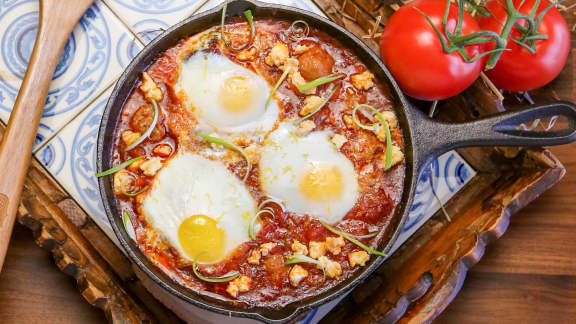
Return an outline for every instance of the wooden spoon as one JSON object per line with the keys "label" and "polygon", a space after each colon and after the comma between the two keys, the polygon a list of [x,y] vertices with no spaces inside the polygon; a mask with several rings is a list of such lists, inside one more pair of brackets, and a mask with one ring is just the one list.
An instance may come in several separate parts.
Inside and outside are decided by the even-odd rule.
{"label": "wooden spoon", "polygon": [[63,48],[72,30],[83,14],[92,4],[93,0],[40,0],[40,18],[38,32],[35,44],[25,76],[11,114],[10,119],[0,145],[0,271],[4,261],[20,199],[21,191],[31,158],[31,154],[34,142],[49,86]]}

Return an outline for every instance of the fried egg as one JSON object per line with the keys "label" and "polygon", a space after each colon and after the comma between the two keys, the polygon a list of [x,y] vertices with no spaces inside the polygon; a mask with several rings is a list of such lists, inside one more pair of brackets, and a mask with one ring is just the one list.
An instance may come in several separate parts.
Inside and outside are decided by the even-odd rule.
{"label": "fried egg", "polygon": [[197,256],[200,263],[214,263],[222,260],[239,245],[249,240],[248,233],[249,219],[255,214],[256,203],[244,184],[222,164],[191,153],[182,153],[171,159],[158,173],[153,181],[152,188],[142,204],[142,211],[149,225],[162,235],[172,247],[178,251],[183,261],[191,261]]}
{"label": "fried egg", "polygon": [[271,91],[270,85],[261,76],[246,68],[233,62],[223,55],[199,51],[182,61],[179,80],[175,87],[176,93],[199,122],[200,131],[213,131],[227,133],[263,133],[272,129],[278,119],[279,109],[276,100],[271,100],[266,108],[266,102]]}
{"label": "fried egg", "polygon": [[263,143],[260,165],[260,178],[262,189],[267,195],[281,199],[289,211],[307,215],[332,223],[340,221],[354,205],[359,195],[359,187],[353,164],[330,142],[331,131],[317,131],[300,138],[295,135],[296,127],[291,123],[282,123]]}

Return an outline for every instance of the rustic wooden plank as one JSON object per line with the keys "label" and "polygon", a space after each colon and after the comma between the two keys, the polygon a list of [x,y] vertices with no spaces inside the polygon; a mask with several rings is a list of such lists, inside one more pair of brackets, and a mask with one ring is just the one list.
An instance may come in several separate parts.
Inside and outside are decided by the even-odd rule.
{"label": "rustic wooden plank", "polygon": [[491,323],[516,323],[529,324],[552,323],[573,323],[576,316],[576,276],[555,276],[528,274],[523,275],[488,273],[480,273],[474,272],[469,275],[466,284],[470,289],[464,289],[443,314],[438,317],[436,322],[449,324],[454,323],[480,324]]}
{"label": "rustic wooden plank", "polygon": [[106,321],[104,313],[98,309],[93,307],[78,296],[75,280],[63,273],[55,269],[50,252],[39,248],[31,238],[30,231],[25,227],[19,224],[15,225],[7,257],[0,279],[0,314],[1,322],[5,324],[34,323],[50,323],[73,324],[77,323],[90,324],[102,323]]}

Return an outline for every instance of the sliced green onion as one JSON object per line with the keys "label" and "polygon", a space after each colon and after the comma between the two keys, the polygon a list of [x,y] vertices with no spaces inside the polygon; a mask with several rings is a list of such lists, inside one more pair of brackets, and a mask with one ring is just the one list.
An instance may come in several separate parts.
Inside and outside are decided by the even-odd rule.
{"label": "sliced green onion", "polygon": [[230,281],[240,276],[240,272],[236,271],[229,272],[229,273],[223,276],[219,277],[212,278],[206,277],[201,274],[200,273],[197,268],[197,258],[201,255],[206,253],[208,252],[200,252],[193,260],[193,271],[196,276],[200,279],[204,281],[214,283],[218,283]]}
{"label": "sliced green onion", "polygon": [[145,186],[143,187],[139,190],[135,192],[127,192],[125,189],[125,185],[126,183],[130,178],[127,177],[123,179],[121,185],[121,190],[122,194],[127,196],[130,197],[134,197],[138,195],[148,188],[148,186]]}
{"label": "sliced green onion", "polygon": [[378,235],[379,231],[376,231],[365,234],[358,235],[352,234],[347,234],[354,238],[359,239],[365,239],[374,237]]}
{"label": "sliced green onion", "polygon": [[309,82],[302,85],[298,86],[298,90],[301,92],[317,87],[324,84],[329,83],[342,78],[346,76],[343,74],[332,74],[330,75],[321,77]]}
{"label": "sliced green onion", "polygon": [[245,49],[253,43],[254,38],[256,34],[255,27],[253,20],[253,16],[251,10],[244,11],[244,15],[249,24],[250,28],[250,36],[249,41],[242,46],[238,48],[234,48],[231,44],[226,41],[224,28],[225,24],[225,20],[227,7],[227,3],[224,4],[222,11],[220,37],[225,46],[234,51],[239,51]]}
{"label": "sliced green onion", "polygon": [[329,101],[336,92],[338,90],[339,86],[335,86],[331,93],[329,95],[318,108],[306,115],[301,118],[295,120],[293,124],[298,125],[303,121],[309,118],[313,115],[315,114],[323,108]]}
{"label": "sliced green onion", "polygon": [[314,264],[320,267],[322,267],[322,263],[319,261],[313,258],[300,254],[294,254],[287,256],[284,263],[286,265],[290,265],[300,263],[309,263]]}
{"label": "sliced green onion", "polygon": [[201,133],[197,133],[197,135],[206,141],[210,143],[221,145],[228,148],[236,151],[242,155],[245,159],[247,163],[247,168],[245,176],[244,175],[243,181],[247,181],[246,180],[251,170],[252,166],[252,165],[247,155],[244,150],[240,147],[231,143],[228,142],[220,138],[207,135]]}
{"label": "sliced green onion", "polygon": [[250,221],[249,226],[249,238],[253,240],[256,239],[256,233],[255,229],[257,220],[260,218],[260,215],[267,213],[271,215],[271,216],[275,216],[274,215],[273,211],[269,208],[265,208],[260,210],[259,210]]}
{"label": "sliced green onion", "polygon": [[290,67],[288,66],[281,76],[280,78],[277,82],[269,95],[269,96],[265,104],[265,110],[266,110],[273,96],[283,81],[284,81],[288,74],[290,70]]}
{"label": "sliced green onion", "polygon": [[384,118],[381,112],[372,106],[367,104],[359,104],[354,108],[352,113],[353,121],[360,127],[364,129],[372,131],[376,131],[376,127],[375,124],[371,125],[366,125],[360,122],[358,118],[356,113],[359,108],[364,107],[369,109],[373,111],[376,116],[380,121],[382,127],[385,127],[386,139],[386,150],[385,155],[386,157],[384,169],[387,170],[391,167],[392,163],[392,142],[390,129],[389,125]]}
{"label": "sliced green onion", "polygon": [[127,211],[125,210],[124,209],[122,218],[123,220],[123,224],[127,233],[129,237],[135,241],[136,241],[136,237],[134,229],[129,215]]}
{"label": "sliced green onion", "polygon": [[131,159],[124,162],[116,166],[104,171],[95,174],[95,177],[102,177],[108,175],[113,174],[123,169],[129,165],[135,162],[144,158],[146,156],[142,155]]}
{"label": "sliced green onion", "polygon": [[150,99],[151,104],[152,103],[154,110],[154,115],[152,123],[142,136],[141,136],[134,142],[127,147],[126,146],[125,151],[129,151],[131,150],[141,143],[147,138],[148,138],[156,126],[158,119],[159,111],[158,106],[155,100],[154,99]]}
{"label": "sliced green onion", "polygon": [[299,254],[291,254],[293,255],[286,256],[286,258],[284,262],[284,265],[289,265],[301,263],[308,263],[317,265],[323,272],[323,276],[325,280],[326,273],[325,275],[325,270],[322,263],[318,260],[312,258],[305,255]]}
{"label": "sliced green onion", "polygon": [[387,256],[387,254],[371,248],[356,239],[349,234],[338,230],[324,222],[324,221],[319,220],[320,223],[327,229],[331,232],[335,234],[339,235],[345,238],[356,245],[367,251],[368,253],[377,255],[385,257]]}
{"label": "sliced green onion", "polygon": [[[295,20],[291,25],[288,30],[289,34],[289,36],[292,40],[297,41],[307,37],[309,33],[310,29],[309,25],[306,21],[300,20]],[[304,29],[302,33],[295,33],[297,23],[298,24],[302,24],[304,25]],[[295,36],[297,37],[292,37]]]}
{"label": "sliced green onion", "polygon": [[279,199],[273,198],[269,198],[263,201],[259,204],[259,209],[262,209],[262,207],[269,203],[273,203],[279,206],[282,210],[284,213],[285,209],[284,205]]}

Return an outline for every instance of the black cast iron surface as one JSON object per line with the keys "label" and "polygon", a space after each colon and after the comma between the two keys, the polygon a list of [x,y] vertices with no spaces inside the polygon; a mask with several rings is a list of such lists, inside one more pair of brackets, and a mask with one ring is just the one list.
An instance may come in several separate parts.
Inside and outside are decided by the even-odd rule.
{"label": "black cast iron surface", "polygon": [[[236,0],[228,3],[227,12],[228,17],[241,16],[245,10],[251,9],[255,18],[268,17],[290,21],[305,19],[312,28],[316,28],[339,40],[344,46],[352,50],[368,67],[372,73],[392,90],[395,109],[404,136],[406,172],[403,195],[379,249],[385,252],[389,252],[401,230],[409,212],[418,176],[427,164],[442,153],[458,147],[491,145],[508,146],[542,146],[564,144],[576,140],[576,106],[568,102],[559,102],[518,112],[499,115],[463,124],[448,124],[435,122],[413,107],[402,93],[383,63],[364,43],[351,33],[331,21],[304,10],[254,1]],[[112,177],[98,178],[100,191],[106,213],[118,239],[134,263],[155,282],[170,293],[193,305],[229,316],[246,317],[266,322],[279,323],[288,322],[307,310],[324,304],[349,292],[372,273],[386,260],[382,257],[373,258],[368,265],[360,270],[351,278],[316,296],[292,303],[281,309],[261,307],[245,308],[230,305],[196,293],[177,284],[152,264],[129,237],[124,228],[120,211],[113,192]],[[142,73],[159,55],[182,39],[220,23],[222,6],[192,17],[170,28],[147,45],[124,71],[111,95],[102,117],[97,144],[97,168],[99,172],[110,168],[116,127],[124,104]],[[569,126],[563,130],[551,132],[518,131],[515,126],[522,122],[555,115],[564,115],[569,121]]]}

